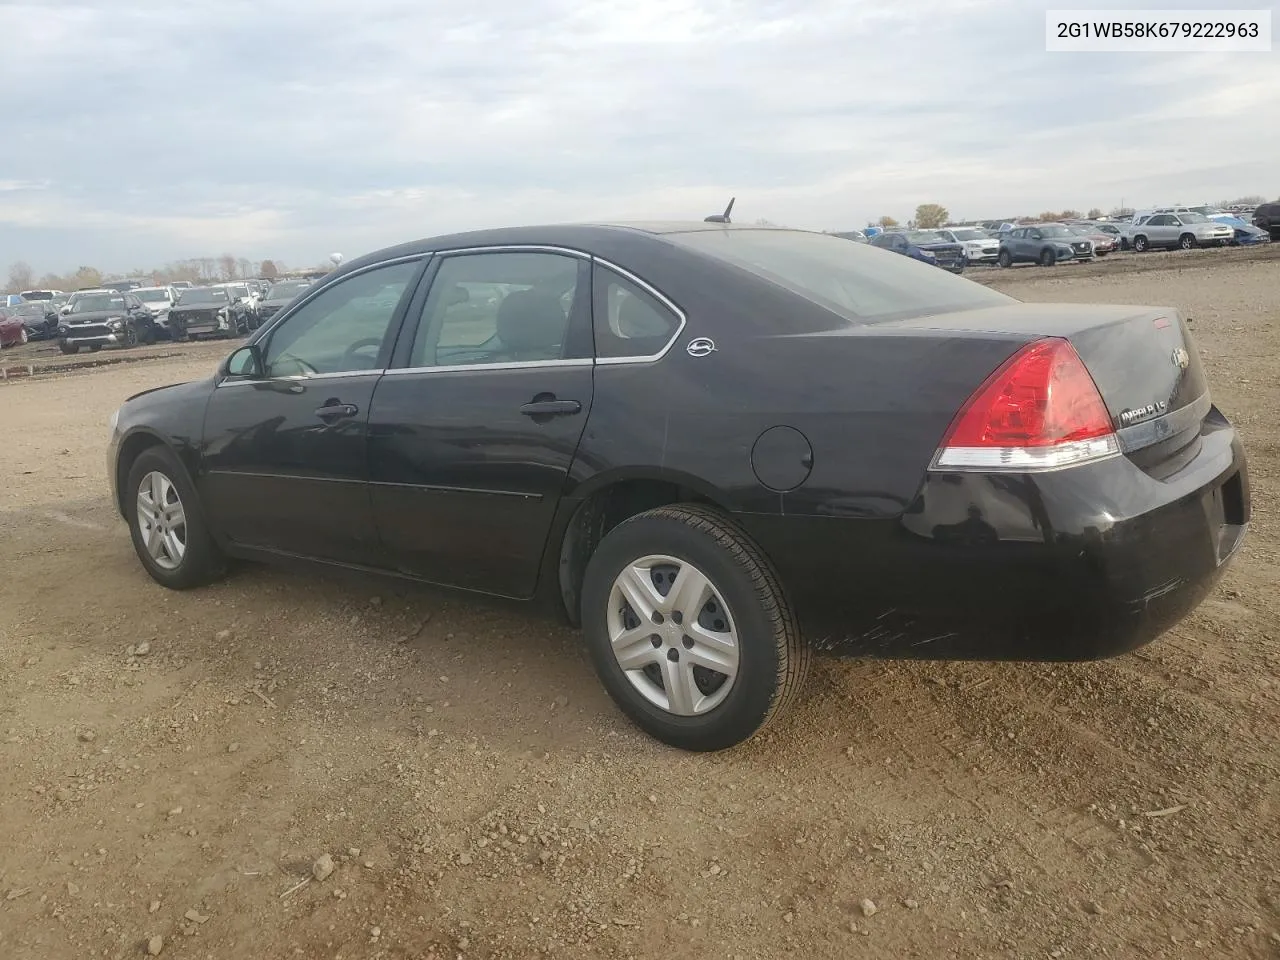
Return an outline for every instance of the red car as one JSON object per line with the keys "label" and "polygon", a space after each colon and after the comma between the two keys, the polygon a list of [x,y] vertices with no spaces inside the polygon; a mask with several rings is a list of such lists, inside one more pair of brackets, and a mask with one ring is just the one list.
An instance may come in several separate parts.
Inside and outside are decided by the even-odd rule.
{"label": "red car", "polygon": [[28,335],[26,327],[21,318],[14,314],[7,307],[0,307],[0,348],[18,344],[24,344],[28,342]]}

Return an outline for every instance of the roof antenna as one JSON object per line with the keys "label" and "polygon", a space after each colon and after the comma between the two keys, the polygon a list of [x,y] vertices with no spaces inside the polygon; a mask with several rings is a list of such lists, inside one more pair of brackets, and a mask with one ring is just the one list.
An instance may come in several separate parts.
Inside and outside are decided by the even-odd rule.
{"label": "roof antenna", "polygon": [[714,223],[731,223],[730,216],[736,197],[733,197],[729,202],[723,214],[712,215],[705,218],[703,222]]}

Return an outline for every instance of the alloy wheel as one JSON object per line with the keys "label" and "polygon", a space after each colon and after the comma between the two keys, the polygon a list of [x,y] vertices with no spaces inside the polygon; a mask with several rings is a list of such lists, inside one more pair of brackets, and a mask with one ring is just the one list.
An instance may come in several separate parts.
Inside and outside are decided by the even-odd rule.
{"label": "alloy wheel", "polygon": [[724,702],[738,676],[740,647],[733,617],[713,582],[692,563],[669,556],[650,555],[631,562],[618,574],[611,589],[607,618],[608,633],[614,656],[629,682],[650,704],[681,717],[705,714]]}
{"label": "alloy wheel", "polygon": [[140,482],[137,495],[136,523],[147,552],[156,565],[165,570],[175,570],[180,566],[186,554],[187,532],[185,509],[176,487],[166,475],[157,471],[146,473]]}

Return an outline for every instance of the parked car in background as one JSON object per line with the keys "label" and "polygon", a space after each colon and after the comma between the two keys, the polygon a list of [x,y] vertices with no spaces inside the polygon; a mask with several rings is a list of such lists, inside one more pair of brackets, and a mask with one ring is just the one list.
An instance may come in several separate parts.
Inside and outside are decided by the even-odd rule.
{"label": "parked car in background", "polygon": [[837,232],[830,235],[840,238],[862,243],[869,243],[869,238],[865,232],[858,230],[851,230],[853,231]]}
{"label": "parked car in background", "polygon": [[268,320],[277,312],[285,307],[304,291],[313,286],[313,282],[309,280],[281,280],[271,285],[265,297],[258,305],[258,313],[259,323],[264,323]]}
{"label": "parked car in background", "polygon": [[1092,224],[1081,223],[1069,223],[1065,225],[1067,229],[1077,236],[1086,238],[1092,243],[1094,255],[1098,257],[1102,257],[1118,249],[1118,240],[1109,233],[1099,230]]}
{"label": "parked car in background", "polygon": [[1229,244],[1235,238],[1233,229],[1194,212],[1179,213],[1156,213],[1134,225],[1128,233],[1130,246],[1139,253],[1154,248],[1173,249],[1190,249],[1203,246],[1221,246]]}
{"label": "parked car in background", "polygon": [[68,295],[66,302],[59,308],[59,312],[64,315],[68,314],[76,302],[85,296],[103,293],[115,293],[116,291],[105,288],[83,288]]}
{"label": "parked car in background", "polygon": [[250,332],[251,315],[248,307],[242,302],[232,297],[227,287],[223,286],[196,287],[180,292],[178,301],[171,309],[169,315],[169,329],[172,337],[178,340],[211,338],[224,338],[242,336]]}
{"label": "parked car in background", "polygon": [[50,289],[34,289],[20,292],[21,298],[25,301],[49,301],[62,294],[62,291]]}
{"label": "parked car in background", "polygon": [[245,309],[250,331],[256,329],[260,323],[258,307],[259,299],[256,289],[245,281],[234,281],[219,284],[217,285],[227,290],[233,301],[242,305]]}
{"label": "parked car in background", "polygon": [[177,292],[172,286],[163,286],[141,287],[132,291],[152,314],[155,319],[158,335],[165,339],[172,339],[168,325],[168,315],[178,296]]}
{"label": "parked car in background", "polygon": [[28,342],[29,336],[28,330],[22,318],[15,313],[13,307],[6,305],[0,307],[0,348],[24,344]]}
{"label": "parked car in background", "polygon": [[999,253],[999,241],[987,231],[978,227],[966,226],[940,228],[937,232],[947,242],[961,245],[965,261],[969,264],[995,264]]}
{"label": "parked car in background", "polygon": [[59,315],[51,300],[32,300],[18,304],[10,309],[11,313],[22,320],[27,329],[28,339],[35,341],[56,338]]}
{"label": "parked car in background", "polygon": [[154,316],[133,293],[110,290],[102,290],[75,298],[69,313],[61,315],[58,328],[59,349],[65,354],[75,354],[84,346],[95,352],[106,346],[133,347],[141,343],[153,344],[158,337]]}
{"label": "parked car in background", "polygon": [[120,292],[132,291],[144,286],[151,286],[155,284],[151,278],[134,277],[108,281],[104,281],[101,285],[103,289],[114,290]]}
{"label": "parked car in background", "polygon": [[552,601],[581,632],[600,681],[624,713],[651,735],[683,749],[718,750],[746,740],[797,699],[815,650],[879,657],[1084,660],[1126,653],[1182,621],[1215,587],[1246,539],[1251,507],[1246,459],[1235,429],[1211,401],[1206,374],[1185,320],[1169,307],[1022,303],[982,286],[823,234],[698,222],[646,229],[603,225],[506,228],[407,243],[346,263],[197,382],[149,390],[126,401],[109,419],[110,494],[145,572],[166,589],[196,588],[222,576],[227,558],[309,561],[517,599]]}
{"label": "parked car in background", "polygon": [[959,273],[964,269],[963,251],[960,245],[945,241],[937,231],[895,231],[885,232],[871,239],[871,245],[887,249],[931,265],[940,267],[954,273]]}
{"label": "parked car in background", "polygon": [[1044,266],[1055,266],[1060,262],[1090,260],[1093,256],[1093,246],[1091,241],[1070,231],[1066,225],[1059,223],[1036,223],[1012,228],[1002,235],[997,263],[1002,267],[1009,267],[1019,263],[1034,263]]}
{"label": "parked car in background", "polygon": [[1222,214],[1211,217],[1211,219],[1232,228],[1234,232],[1234,236],[1231,242],[1232,246],[1247,246],[1270,242],[1270,236],[1268,232],[1251,224],[1239,217],[1229,214]]}
{"label": "parked car in background", "polygon": [[194,285],[193,282],[188,280],[175,280],[167,284],[177,290],[191,289]]}
{"label": "parked car in background", "polygon": [[0,295],[3,296],[3,302],[0,302],[0,306],[8,307],[16,305],[24,301],[23,300],[22,294],[10,294]]}
{"label": "parked car in background", "polygon": [[1261,204],[1254,209],[1252,219],[1253,225],[1268,232],[1272,241],[1280,241],[1280,201]]}

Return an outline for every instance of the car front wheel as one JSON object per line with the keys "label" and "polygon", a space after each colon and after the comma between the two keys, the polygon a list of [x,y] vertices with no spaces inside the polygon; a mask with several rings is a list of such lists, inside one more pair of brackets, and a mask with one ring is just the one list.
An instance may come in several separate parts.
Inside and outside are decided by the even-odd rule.
{"label": "car front wheel", "polygon": [[1042,267],[1052,267],[1057,265],[1057,257],[1055,251],[1050,248],[1045,248],[1040,255],[1039,262]]}
{"label": "car front wheel", "polygon": [[582,592],[584,635],[598,675],[616,704],[644,731],[670,745],[700,752],[727,748],[746,740],[784,711],[800,690],[811,658],[774,571],[756,544],[722,513],[699,505],[673,505],[644,512],[618,525],[607,534],[589,561]]}
{"label": "car front wheel", "polygon": [[1185,233],[1179,239],[1179,247],[1184,250],[1192,249],[1197,246],[1196,238],[1191,233]]}
{"label": "car front wheel", "polygon": [[132,464],[124,491],[126,516],[136,553],[149,574],[157,582],[172,589],[185,589],[209,583],[223,572],[224,560],[208,530],[197,494],[176,455],[166,447],[154,446],[143,451]]}
{"label": "car front wheel", "polygon": [[1003,250],[998,253],[997,262],[998,266],[1002,268],[1007,268],[1011,267],[1013,262],[1011,254],[1008,250]]}
{"label": "car front wheel", "polygon": [[1133,250],[1139,253],[1146,252],[1149,248],[1149,244],[1148,239],[1144,236],[1138,236],[1133,239],[1132,244]]}

